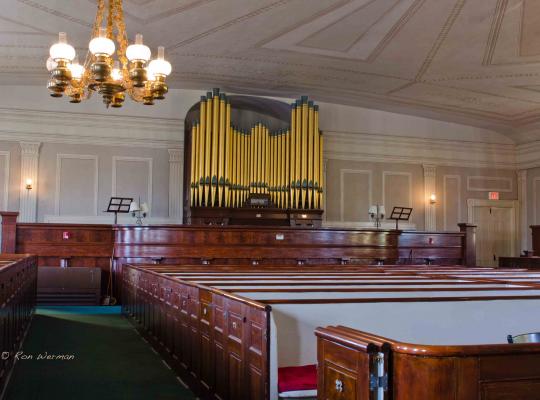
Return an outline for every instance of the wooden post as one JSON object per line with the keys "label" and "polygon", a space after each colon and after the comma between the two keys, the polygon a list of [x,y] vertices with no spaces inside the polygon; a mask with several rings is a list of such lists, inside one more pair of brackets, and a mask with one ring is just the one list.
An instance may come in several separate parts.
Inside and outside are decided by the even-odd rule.
{"label": "wooden post", "polygon": [[540,255],[540,225],[531,225],[530,227],[532,231],[532,243],[533,255]]}
{"label": "wooden post", "polygon": [[2,228],[1,253],[6,254],[14,254],[16,249],[16,223],[19,212],[14,212],[0,211],[1,220]]}
{"label": "wooden post", "polygon": [[471,267],[476,267],[476,225],[472,224],[464,223],[459,223],[460,232],[466,233],[465,234],[462,245],[463,249],[463,255],[462,262],[464,266]]}

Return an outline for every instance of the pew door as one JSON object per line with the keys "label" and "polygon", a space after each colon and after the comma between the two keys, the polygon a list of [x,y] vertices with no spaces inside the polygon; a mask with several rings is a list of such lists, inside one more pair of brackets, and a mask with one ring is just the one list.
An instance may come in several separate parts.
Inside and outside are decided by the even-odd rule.
{"label": "pew door", "polygon": [[478,266],[498,266],[498,261],[499,257],[505,257],[514,256],[516,252],[516,239],[517,235],[516,224],[516,206],[514,201],[500,201],[478,200],[469,200],[469,221],[477,225],[476,242],[476,254]]}

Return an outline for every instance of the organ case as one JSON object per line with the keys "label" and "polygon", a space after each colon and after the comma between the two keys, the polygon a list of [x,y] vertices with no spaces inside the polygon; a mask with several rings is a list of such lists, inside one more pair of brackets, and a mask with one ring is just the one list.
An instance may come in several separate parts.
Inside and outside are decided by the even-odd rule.
{"label": "organ case", "polygon": [[[251,108],[247,96],[228,96],[216,89],[201,98],[186,119],[185,146],[184,222],[194,224],[239,225],[282,225],[320,227],[323,204],[323,136],[319,129],[319,111],[317,106],[305,96],[290,105],[284,114],[282,106],[279,116],[283,123],[275,130],[275,113],[265,121],[265,114],[261,107]],[[237,97],[243,98],[237,103],[247,112],[260,118],[247,129],[245,120],[234,123],[232,116],[233,106]],[[241,120],[241,112],[236,111],[236,116]]]}

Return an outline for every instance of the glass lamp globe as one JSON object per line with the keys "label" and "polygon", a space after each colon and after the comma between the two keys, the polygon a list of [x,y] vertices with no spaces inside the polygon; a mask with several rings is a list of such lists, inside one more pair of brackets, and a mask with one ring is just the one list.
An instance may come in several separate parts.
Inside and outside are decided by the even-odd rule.
{"label": "glass lamp globe", "polygon": [[150,62],[149,66],[149,70],[152,75],[156,75],[167,76],[171,73],[172,67],[170,63],[164,59],[164,47],[161,45],[158,49],[158,58]]}
{"label": "glass lamp globe", "polygon": [[67,43],[67,36],[65,32],[59,32],[59,42],[55,44],[50,47],[50,56],[54,61],[63,60],[72,61],[76,56],[75,50],[72,46]]}
{"label": "glass lamp globe", "polygon": [[120,68],[119,63],[120,62],[116,61],[115,60],[113,68],[111,72],[111,76],[112,80],[117,81],[121,81],[123,78],[122,72]]}
{"label": "glass lamp globe", "polygon": [[154,75],[152,70],[148,67],[145,68],[147,75],[147,80],[150,82],[154,82],[155,80],[155,75]]}
{"label": "glass lamp globe", "polygon": [[85,71],[85,68],[76,61],[69,65],[69,68],[71,72],[72,76],[72,78],[76,80],[80,80],[82,78]]}
{"label": "glass lamp globe", "polygon": [[147,62],[151,57],[151,52],[148,46],[143,44],[143,37],[141,34],[137,34],[135,44],[128,46],[126,52],[126,56],[130,62],[135,61],[142,61]]}
{"label": "glass lamp globe", "polygon": [[106,56],[110,56],[114,53],[115,49],[115,45],[113,41],[106,37],[106,29],[102,27],[99,30],[99,36],[92,39],[89,44],[89,49],[92,54],[97,56],[102,55]]}
{"label": "glass lamp globe", "polygon": [[53,70],[57,67],[58,63],[55,61],[54,61],[52,57],[49,57],[46,62],[46,67],[49,72]]}

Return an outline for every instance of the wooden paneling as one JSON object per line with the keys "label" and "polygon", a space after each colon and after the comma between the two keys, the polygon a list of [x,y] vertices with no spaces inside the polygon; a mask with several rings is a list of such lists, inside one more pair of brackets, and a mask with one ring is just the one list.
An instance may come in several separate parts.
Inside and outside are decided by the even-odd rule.
{"label": "wooden paneling", "polygon": [[[388,374],[388,392],[393,400],[425,399],[452,400],[540,400],[540,344],[509,344],[445,346],[426,346],[419,344],[401,343],[390,339],[344,327],[317,328],[319,366],[325,366],[318,371],[319,389],[325,396],[318,399],[332,399],[343,398],[359,400],[370,399],[368,380],[358,381],[353,377],[367,377],[373,369],[368,363],[353,365],[359,354],[370,354],[370,347],[385,352],[385,370]],[[349,383],[348,397],[329,396],[325,394],[335,389],[331,386],[338,379]],[[356,393],[351,387],[355,386]]]}
{"label": "wooden paneling", "polygon": [[0,392],[4,389],[15,359],[14,355],[19,349],[24,338],[26,330],[33,314],[35,307],[37,275],[37,260],[35,256],[31,256],[11,254],[1,254],[0,259],[0,316],[0,331],[1,335],[0,346],[2,357],[0,361]]}
{"label": "wooden paneling", "polygon": [[[201,395],[224,399],[266,399],[268,391],[268,341],[267,330],[269,307],[240,299],[220,291],[169,278],[146,270],[128,265],[123,267],[123,311],[166,357],[170,357],[172,365],[178,373],[191,383],[192,388]],[[167,298],[173,299],[170,303],[172,308],[177,307],[181,312],[174,312],[173,323],[161,325],[159,321],[167,320]],[[159,293],[167,293],[165,297],[160,297]],[[169,337],[173,338],[169,347]]]}

